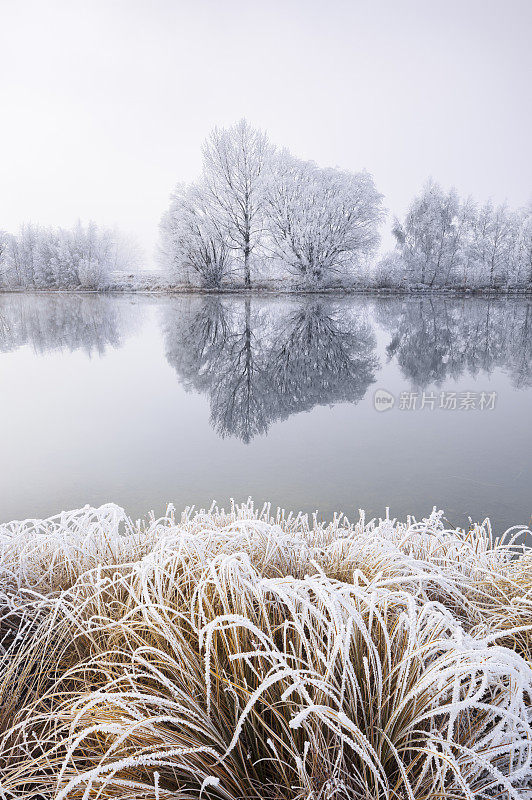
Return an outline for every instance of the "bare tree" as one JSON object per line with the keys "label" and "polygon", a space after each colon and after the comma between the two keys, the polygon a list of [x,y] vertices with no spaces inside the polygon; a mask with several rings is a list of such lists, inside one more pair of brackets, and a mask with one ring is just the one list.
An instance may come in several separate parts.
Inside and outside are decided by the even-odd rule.
{"label": "bare tree", "polygon": [[265,133],[250,126],[246,120],[242,120],[228,129],[215,128],[203,146],[204,170],[204,183],[208,192],[210,207],[217,220],[217,225],[227,233],[229,246],[241,256],[243,262],[245,288],[251,288],[251,256],[261,237],[262,230],[263,182],[267,161],[272,149]]}
{"label": "bare tree", "polygon": [[326,278],[356,264],[358,259],[372,251],[379,242],[378,225],[382,217],[381,204],[382,197],[376,190],[371,176],[366,173],[353,174],[335,169],[320,169],[314,163],[301,161],[284,152],[276,158],[270,174],[266,199],[268,230],[267,247],[272,255],[278,258],[307,285],[318,288]]}
{"label": "bare tree", "polygon": [[225,231],[220,226],[218,216],[210,206],[208,193],[199,183],[188,186],[178,186],[172,196],[170,208],[163,217],[160,226],[161,239],[160,250],[160,259],[165,269],[172,278],[187,284],[199,279],[201,285],[208,288],[220,288],[223,279],[230,273],[230,252]]}
{"label": "bare tree", "polygon": [[[532,278],[532,260],[530,210],[511,211],[506,205],[494,206],[490,200],[479,207],[469,198],[462,202],[454,189],[446,192],[436,183],[429,180],[420,196],[414,199],[403,223],[395,220],[392,230],[397,242],[397,251],[403,262],[403,274],[400,280],[412,283],[420,282],[428,286],[455,286],[461,284],[462,288],[481,287],[495,289],[505,285],[510,287],[527,286],[527,274]],[[395,275],[399,276],[401,263],[397,261]],[[385,263],[381,262],[377,269],[377,275]]]}
{"label": "bare tree", "polygon": [[512,253],[516,232],[516,218],[504,204],[495,208],[491,202],[487,202],[478,211],[473,220],[472,233],[472,244],[474,256],[478,268],[485,276],[485,280],[490,288],[494,288],[498,282],[504,281],[509,283],[513,282],[513,276],[509,275],[512,258]]}

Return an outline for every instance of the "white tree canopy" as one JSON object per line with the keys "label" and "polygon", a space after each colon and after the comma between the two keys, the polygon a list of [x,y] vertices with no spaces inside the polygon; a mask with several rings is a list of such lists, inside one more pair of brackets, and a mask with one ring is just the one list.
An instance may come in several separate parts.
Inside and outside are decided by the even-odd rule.
{"label": "white tree canopy", "polygon": [[71,230],[59,228],[43,228],[30,224],[23,225],[17,235],[2,235],[0,250],[0,285],[10,288],[63,289],[83,288],[100,289],[108,285],[111,272],[137,264],[139,256],[134,245],[114,230],[99,227],[92,221],[85,227],[80,222]]}
{"label": "white tree canopy", "polygon": [[[408,283],[429,286],[459,286],[467,288],[531,287],[532,281],[531,208],[511,211],[506,205],[495,206],[490,201],[479,207],[470,197],[462,201],[454,189],[446,192],[435,182],[429,181],[419,196],[414,199],[403,223],[395,220],[393,229],[397,242],[397,248],[402,260],[402,278]],[[380,273],[386,267],[382,262],[378,269]],[[395,273],[399,272],[395,262]]]}
{"label": "white tree canopy", "polygon": [[374,250],[379,242],[378,225],[382,217],[381,204],[382,197],[376,190],[371,176],[365,172],[354,174],[336,169],[320,169],[313,163],[299,160],[284,152],[276,158],[266,194],[267,226],[267,246],[272,254],[282,260],[289,269],[311,286],[320,286],[325,278],[355,265],[360,257]]}
{"label": "white tree canopy", "polygon": [[200,181],[188,187],[179,186],[172,196],[170,206],[161,223],[161,260],[170,276],[179,282],[190,283],[192,274],[205,286],[218,287],[229,277],[241,273],[244,287],[251,288],[252,265],[254,278],[263,277],[274,261],[280,278],[297,278],[298,282],[313,287],[320,286],[338,274],[357,267],[362,257],[373,251],[379,241],[378,226],[382,218],[381,197],[376,190],[371,176],[363,172],[354,175],[337,169],[320,169],[315,164],[296,159],[286,151],[278,152],[269,142],[265,134],[242,120],[230,128],[214,130],[203,147],[203,171]]}

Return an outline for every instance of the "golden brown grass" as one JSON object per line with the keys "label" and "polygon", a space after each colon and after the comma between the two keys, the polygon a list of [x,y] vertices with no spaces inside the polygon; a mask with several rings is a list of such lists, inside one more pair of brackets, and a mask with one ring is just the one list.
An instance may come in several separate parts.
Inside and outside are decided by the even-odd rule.
{"label": "golden brown grass", "polygon": [[67,513],[51,520],[0,525],[0,798],[7,800],[126,798],[233,800],[417,800],[441,798],[521,798],[532,783],[531,555],[512,540],[493,541],[488,524],[473,526],[470,531],[445,530],[438,513],[420,522],[386,520],[350,524],[341,516],[326,526],[306,517],[256,512],[250,503],[229,510],[187,511],[177,521],[171,508],[163,519],[133,524],[116,505]]}

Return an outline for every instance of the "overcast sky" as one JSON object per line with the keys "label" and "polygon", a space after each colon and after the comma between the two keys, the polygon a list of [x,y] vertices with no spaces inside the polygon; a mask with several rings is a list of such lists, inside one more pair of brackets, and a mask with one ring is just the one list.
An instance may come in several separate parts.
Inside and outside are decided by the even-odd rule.
{"label": "overcast sky", "polygon": [[214,124],[226,125],[245,115],[252,124],[268,129],[273,142],[287,146],[298,156],[354,170],[365,168],[373,174],[390,212],[401,214],[428,176],[484,201],[489,197],[518,206],[532,198],[532,101],[532,0],[166,0],[0,0],[0,229],[14,231],[24,220],[70,227],[78,218],[115,225],[136,234],[151,260],[157,237],[158,222],[174,183],[195,178],[200,168],[200,144]]}

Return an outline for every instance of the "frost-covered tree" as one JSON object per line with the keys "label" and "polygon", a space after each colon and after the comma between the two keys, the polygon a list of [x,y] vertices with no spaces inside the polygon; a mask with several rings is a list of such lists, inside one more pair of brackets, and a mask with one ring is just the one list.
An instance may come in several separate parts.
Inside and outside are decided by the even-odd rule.
{"label": "frost-covered tree", "polygon": [[85,230],[79,223],[74,233],[74,245],[77,257],[77,268],[80,285],[84,288],[98,288],[106,285],[115,262],[114,237],[112,231],[105,229],[100,229],[91,221]]}
{"label": "frost-covered tree", "polygon": [[78,267],[81,254],[83,250],[83,233],[78,223],[74,231],[59,229],[49,231],[45,245],[49,252],[49,257],[54,277],[54,286],[61,288],[75,288],[80,285],[80,280]]}
{"label": "frost-covered tree", "polygon": [[318,287],[357,265],[371,253],[378,243],[378,225],[382,216],[381,199],[368,173],[353,174],[336,169],[319,169],[315,164],[298,160],[285,151],[278,153],[265,134],[242,120],[230,128],[214,130],[203,147],[203,172],[199,183],[187,188],[179,186],[161,223],[161,258],[167,270],[181,281],[188,282],[193,272],[203,285],[219,286],[224,276],[243,272],[244,287],[251,287],[251,269],[271,272],[282,278],[295,275],[301,284]]}
{"label": "frost-covered tree", "polygon": [[382,217],[381,204],[382,197],[376,190],[371,176],[365,172],[354,174],[336,169],[320,169],[314,163],[302,161],[293,157],[285,151],[277,156],[273,164],[266,194],[267,232],[267,247],[271,255],[281,260],[303,284],[317,288],[326,280],[352,266],[363,256],[374,250],[379,241],[378,225]]}
{"label": "frost-covered tree", "polygon": [[6,261],[8,249],[10,245],[10,237],[8,233],[0,230],[0,287],[4,287],[9,285],[9,278],[7,274],[7,268]]}
{"label": "frost-covered tree", "polygon": [[519,215],[519,232],[516,243],[517,253],[517,261],[518,267],[517,282],[526,286],[532,290],[532,200],[526,208],[522,209]]}
{"label": "frost-covered tree", "polygon": [[10,236],[4,260],[5,273],[8,284],[21,287],[34,287],[42,285],[42,272],[40,266],[40,247],[44,233],[43,229],[30,223],[22,225],[17,236]]}
{"label": "frost-covered tree", "polygon": [[470,199],[463,204],[454,189],[446,192],[436,183],[429,181],[420,196],[414,199],[403,223],[395,220],[393,231],[403,256],[406,271],[410,281],[432,286],[437,285],[444,285],[455,282],[462,266],[472,207]]}
{"label": "frost-covered tree", "polygon": [[505,205],[494,207],[491,201],[479,208],[473,219],[472,230],[472,242],[473,260],[477,272],[481,274],[484,282],[492,288],[501,283],[509,283],[513,282],[515,267],[513,260],[515,249],[515,239],[518,234],[516,226],[517,220],[515,215],[511,213]]}
{"label": "frost-covered tree", "polygon": [[377,288],[394,288],[403,287],[408,284],[408,277],[405,266],[405,263],[398,249],[384,255],[374,268],[366,277],[366,281]]}
{"label": "frost-covered tree", "polygon": [[251,257],[262,236],[263,184],[272,148],[265,133],[250,126],[247,120],[243,119],[229,128],[215,128],[203,146],[203,179],[211,212],[215,218],[217,226],[225,232],[229,246],[240,258],[243,264],[244,282],[246,288],[251,287]]}
{"label": "frost-covered tree", "polygon": [[464,288],[482,288],[521,287],[529,285],[532,274],[531,215],[529,210],[513,211],[505,205],[494,206],[491,201],[479,207],[470,199],[460,200],[454,188],[447,192],[430,180],[419,197],[415,198],[403,222],[395,220],[393,230],[397,243],[396,251],[403,263],[402,283],[419,284],[426,286],[460,286]]}
{"label": "frost-covered tree", "polygon": [[179,185],[172,195],[170,207],[161,220],[160,229],[160,260],[166,272],[172,280],[184,285],[197,283],[208,288],[219,288],[231,269],[230,249],[226,230],[221,227],[218,214],[214,213],[209,201],[209,194],[203,185],[197,183],[189,186]]}
{"label": "frost-covered tree", "polygon": [[80,222],[71,230],[39,227],[31,224],[23,225],[18,234],[4,236],[3,250],[0,256],[0,284],[13,288],[44,289],[50,288],[61,289],[83,288],[100,289],[108,285],[110,273],[118,268],[124,268],[132,255],[131,245],[116,231],[99,227],[91,221],[85,228]]}

